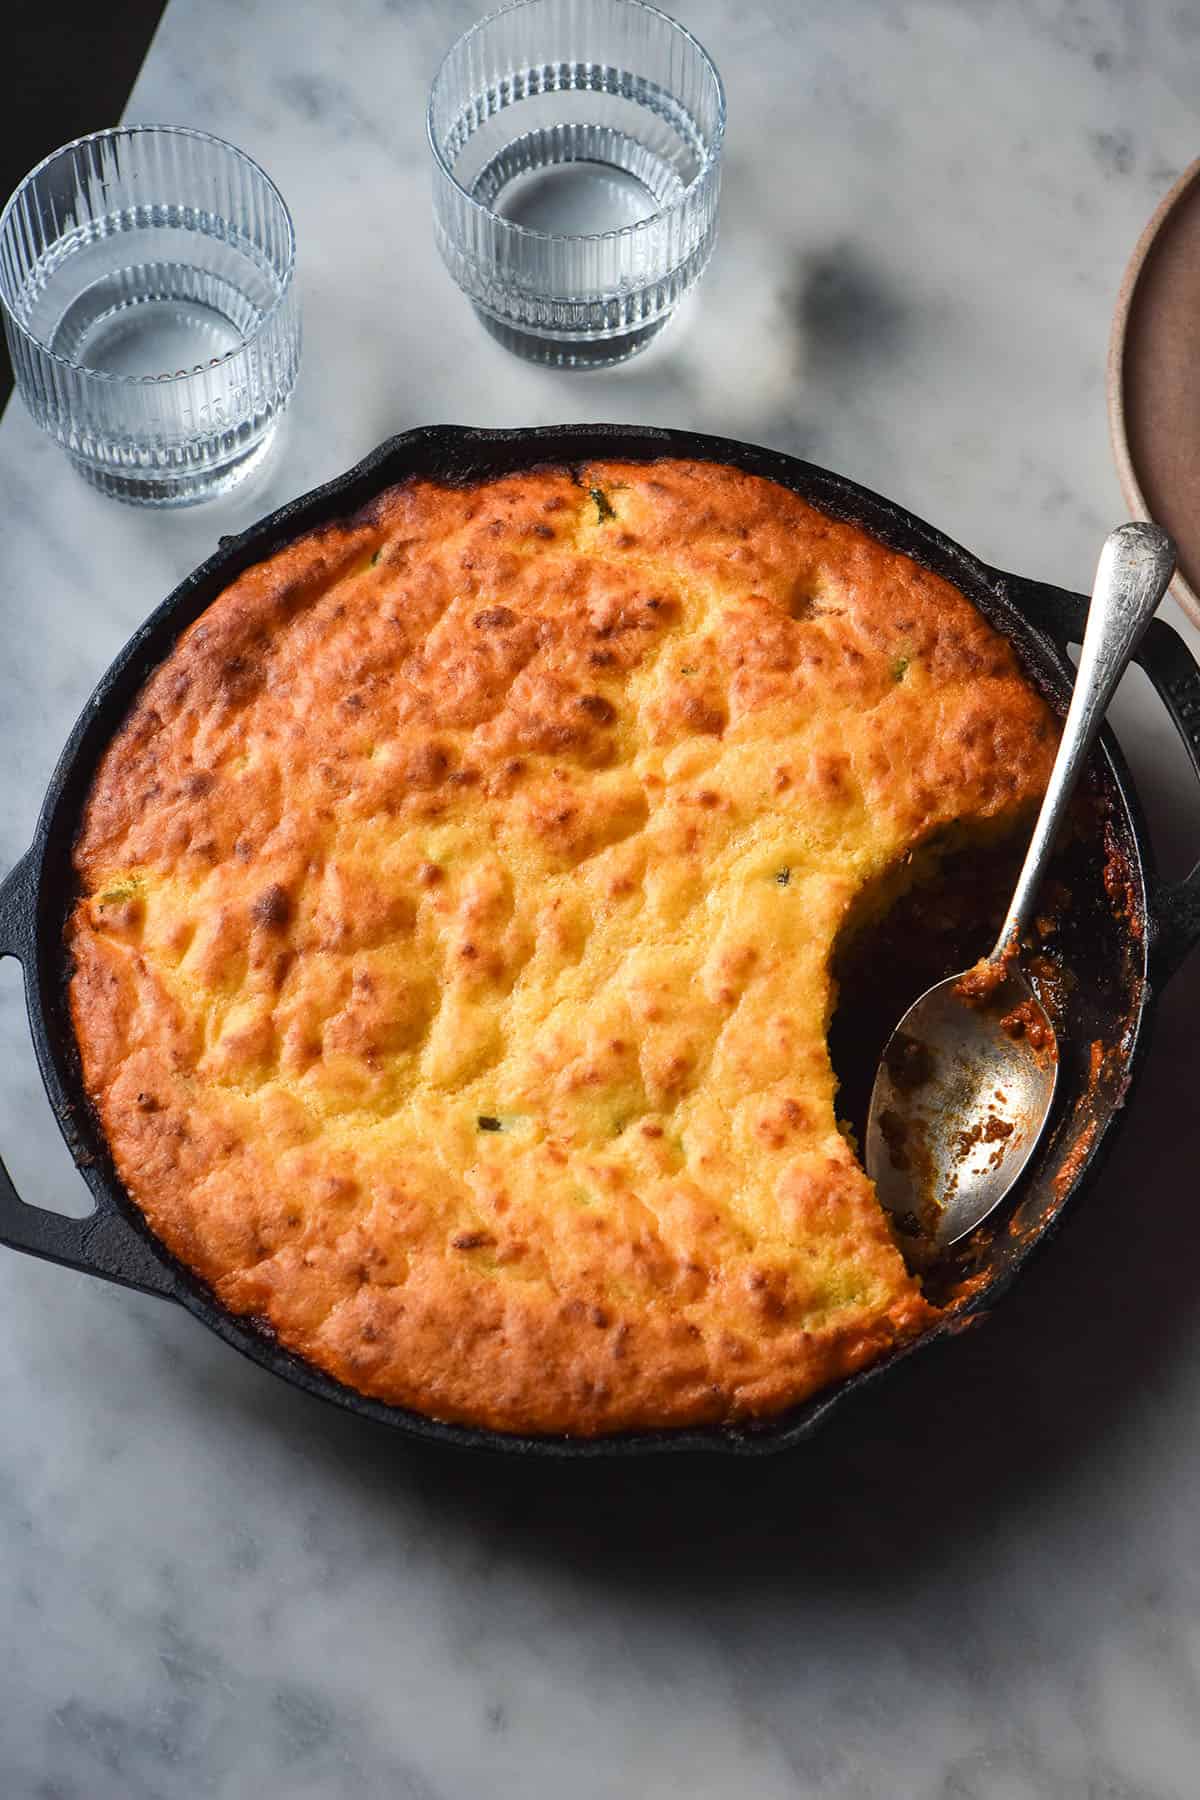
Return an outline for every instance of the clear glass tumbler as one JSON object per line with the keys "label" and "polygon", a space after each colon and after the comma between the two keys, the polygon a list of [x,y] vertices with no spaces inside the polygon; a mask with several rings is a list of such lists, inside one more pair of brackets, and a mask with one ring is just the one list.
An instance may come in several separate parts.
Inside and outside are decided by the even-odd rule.
{"label": "clear glass tumbler", "polygon": [[62,444],[85,477],[102,491],[130,501],[163,506],[193,502],[230,488],[261,460],[293,389],[300,352],[299,313],[293,285],[295,245],[291,216],[273,183],[248,156],[211,135],[178,127],[132,126],[91,134],[51,154],[26,177],[0,216],[0,301],[17,385],[35,421]]}
{"label": "clear glass tumbler", "polygon": [[659,330],[704,269],[715,244],[725,106],[721,78],[707,53],[684,28],[642,0],[520,0],[477,24],[451,47],[434,81],[427,114],[433,165],[435,231],[441,256],[489,331],[510,349],[535,361],[571,368],[613,364],[639,351]]}

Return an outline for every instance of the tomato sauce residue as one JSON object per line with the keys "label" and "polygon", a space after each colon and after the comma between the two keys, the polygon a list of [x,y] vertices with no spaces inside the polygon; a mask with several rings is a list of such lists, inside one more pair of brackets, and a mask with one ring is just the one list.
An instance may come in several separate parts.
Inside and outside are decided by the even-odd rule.
{"label": "tomato sauce residue", "polygon": [[1115,917],[1123,921],[1133,938],[1140,941],[1143,934],[1142,918],[1133,877],[1127,857],[1118,842],[1110,819],[1106,818],[1104,824],[1104,841],[1105,859],[1102,874],[1104,888]]}
{"label": "tomato sauce residue", "polygon": [[1012,1123],[992,1114],[986,1120],[976,1123],[973,1127],[958,1134],[956,1142],[959,1155],[964,1156],[979,1143],[992,1143],[1009,1138],[1016,1127]]}
{"label": "tomato sauce residue", "polygon": [[1093,1040],[1090,1045],[1089,1054],[1089,1065],[1088,1086],[1090,1090],[1094,1090],[1097,1086],[1101,1077],[1105,1053],[1105,1049],[1102,1040]]}
{"label": "tomato sauce residue", "polygon": [[[996,1146],[986,1166],[989,1171],[998,1168],[1008,1147],[1008,1142],[1016,1129],[1016,1123],[989,1112],[988,1117],[957,1133],[953,1141],[953,1161],[962,1164],[979,1144]],[[942,1203],[947,1205],[960,1178],[955,1173],[950,1179]]]}
{"label": "tomato sauce residue", "polygon": [[954,986],[954,994],[969,1005],[983,1006],[991,999],[1007,979],[1009,958],[1007,954],[1001,959],[983,959],[963,974]]}
{"label": "tomato sauce residue", "polygon": [[1081,1132],[1054,1178],[1053,1186],[1056,1197],[1060,1200],[1064,1199],[1074,1184],[1088,1156],[1098,1128],[1097,1119],[1091,1119]]}
{"label": "tomato sauce residue", "polygon": [[1026,998],[1000,1019],[1000,1027],[1013,1042],[1025,1042],[1040,1061],[1043,1057],[1050,1062],[1057,1061],[1057,1051],[1054,1033],[1042,1009],[1033,1001]]}

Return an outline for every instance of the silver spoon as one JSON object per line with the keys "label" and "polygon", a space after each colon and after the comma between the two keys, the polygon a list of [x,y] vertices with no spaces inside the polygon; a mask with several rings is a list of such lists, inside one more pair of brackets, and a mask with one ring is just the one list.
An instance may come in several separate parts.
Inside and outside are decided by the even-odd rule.
{"label": "silver spoon", "polygon": [[1032,1156],[1053,1103],[1059,1061],[1054,1031],[1018,958],[1043,875],[1072,794],[1118,682],[1174,574],[1175,547],[1166,533],[1150,523],[1128,523],[1109,533],[1100,554],[1072,698],[1052,772],[1011,905],[994,948],[983,962],[928,989],[905,1013],[885,1049],[872,1092],[864,1157],[882,1205],[893,1214],[903,1242],[919,1259],[949,1247],[970,1232],[1001,1203]]}

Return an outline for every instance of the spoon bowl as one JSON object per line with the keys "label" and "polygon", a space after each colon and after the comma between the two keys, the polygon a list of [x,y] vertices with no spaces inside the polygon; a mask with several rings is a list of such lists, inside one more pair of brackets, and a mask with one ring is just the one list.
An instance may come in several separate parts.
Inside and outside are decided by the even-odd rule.
{"label": "spoon bowl", "polygon": [[882,1205],[891,1213],[909,1258],[919,1264],[964,1238],[1003,1202],[1035,1151],[1053,1106],[1059,1050],[1050,1020],[1019,961],[1022,940],[1074,789],[1117,685],[1174,574],[1175,549],[1168,535],[1152,523],[1134,522],[1111,531],[1101,550],[1074,688],[1056,759],[1009,910],[992,953],[973,969],[932,986],[909,1008],[886,1046],[871,1096],[864,1159]]}
{"label": "spoon bowl", "polygon": [[1058,1069],[1056,1035],[1033,988],[1020,967],[1009,967],[991,993],[969,1002],[958,990],[962,977],[951,976],[928,989],[910,1006],[890,1039],[873,1090],[866,1132],[866,1158],[881,1202],[894,1216],[896,1229],[917,1259],[955,1244],[1002,1201],[1034,1153],[1053,1105]]}

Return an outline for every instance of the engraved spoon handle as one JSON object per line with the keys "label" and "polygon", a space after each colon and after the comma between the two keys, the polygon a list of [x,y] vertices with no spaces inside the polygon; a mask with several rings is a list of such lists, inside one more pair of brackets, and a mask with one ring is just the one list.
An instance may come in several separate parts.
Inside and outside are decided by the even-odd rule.
{"label": "engraved spoon handle", "polygon": [[1170,582],[1175,568],[1175,546],[1166,532],[1152,523],[1131,522],[1112,530],[1101,547],[1074,688],[1054,765],[1009,911],[989,961],[1000,960],[1007,946],[1021,937],[1029,923],[1045,869],[1076,783],[1097,735],[1115,689]]}

